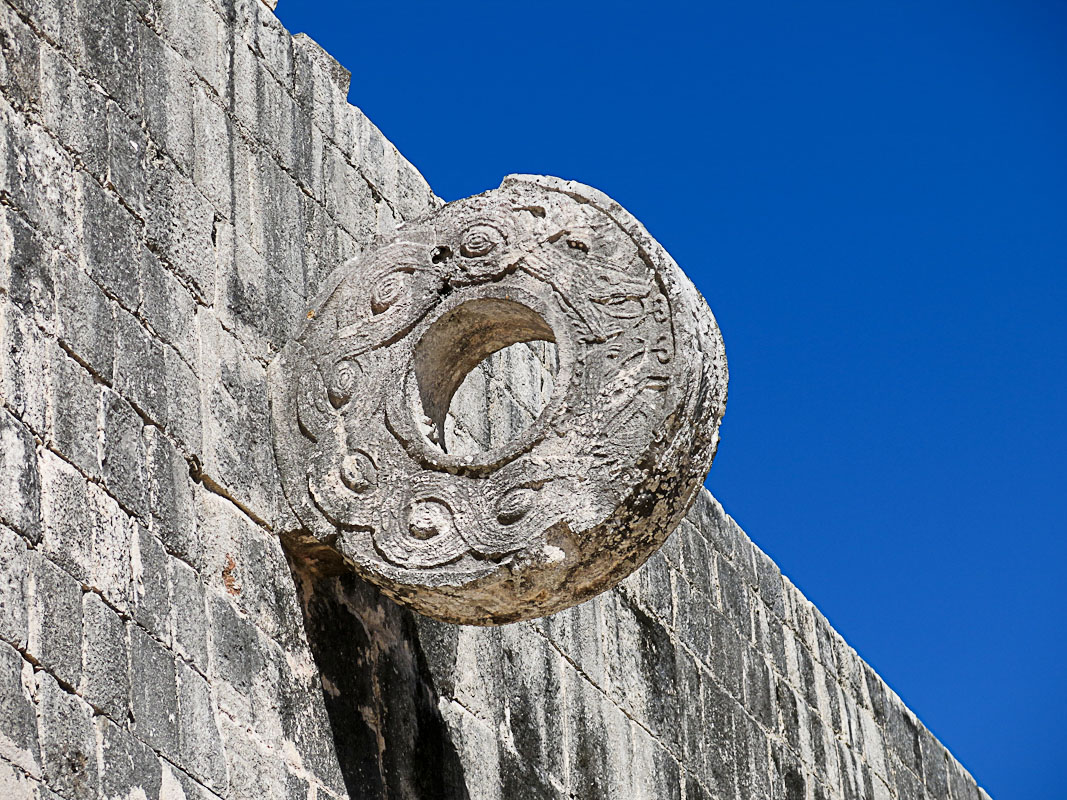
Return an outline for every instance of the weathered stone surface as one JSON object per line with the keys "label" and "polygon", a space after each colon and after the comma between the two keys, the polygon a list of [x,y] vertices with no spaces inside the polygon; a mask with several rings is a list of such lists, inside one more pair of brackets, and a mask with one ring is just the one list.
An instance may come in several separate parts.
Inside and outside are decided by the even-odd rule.
{"label": "weathered stone surface", "polygon": [[127,629],[118,614],[108,607],[99,595],[90,592],[84,595],[84,609],[83,624],[84,630],[83,669],[79,691],[88,702],[115,720],[124,720],[129,716],[130,679],[128,667]]}
{"label": "weathered stone surface", "polygon": [[40,492],[36,453],[32,436],[21,423],[4,409],[0,409],[0,520],[10,525],[34,542],[40,538]]}
{"label": "weathered stone surface", "polygon": [[82,798],[95,797],[99,782],[99,772],[96,754],[96,740],[91,707],[76,695],[65,691],[48,673],[37,673],[37,690],[39,697],[39,718],[42,771],[48,785],[54,788],[57,793],[70,798]]}
{"label": "weathered stone surface", "polygon": [[27,563],[27,550],[25,541],[12,529],[4,525],[0,525],[0,639],[18,648],[26,648],[28,627],[28,611],[26,601]]}
{"label": "weathered stone surface", "polygon": [[40,774],[37,725],[33,695],[34,689],[30,665],[22,659],[19,653],[5,643],[0,642],[0,763],[5,760],[15,765],[25,772],[36,776]]}
{"label": "weathered stone surface", "polygon": [[178,752],[178,702],[175,659],[174,655],[153,639],[138,626],[131,624],[129,630],[133,730],[145,743],[175,758]]}
{"label": "weathered stone surface", "polygon": [[128,732],[104,717],[98,717],[96,723],[100,757],[105,766],[101,773],[100,780],[102,797],[109,799],[140,797],[153,798],[160,797],[162,774],[159,758],[149,747]]}
{"label": "weathered stone surface", "polygon": [[[281,495],[269,436],[266,366],[304,321],[305,306],[334,268],[390,239],[396,226],[441,207],[425,182],[366,116],[346,102],[349,74],[307,36],[291,37],[262,0],[9,0],[0,3],[0,793],[3,800],[318,798],[625,798],[989,800],[968,775],[704,490],[684,521],[642,568],[594,599],[540,620],[490,627],[458,626],[416,615],[353,574],[323,575],[283,553],[274,520]],[[486,358],[458,388],[443,422],[448,454],[478,457],[538,424],[564,372],[562,348],[553,341],[519,342]]]}
{"label": "weathered stone surface", "polygon": [[[447,205],[429,217],[404,224],[390,242],[340,269],[310,306],[303,331],[272,367],[271,390],[275,450],[290,507],[312,535],[396,599],[428,615],[455,622],[490,624],[540,616],[567,607],[614,585],[647,559],[683,518],[712,460],[726,398],[727,371],[721,337],[708,307],[675,263],[628,213],[600,192],[579,184],[546,177],[511,176],[495,191]],[[468,373],[490,354],[515,343],[538,340],[555,343],[559,367],[544,409],[523,431],[479,451],[456,452],[445,422],[454,395]]]}
{"label": "weathered stone surface", "polygon": [[29,608],[28,653],[45,666],[59,679],[70,685],[77,685],[81,669],[82,612],[82,591],[78,583],[64,571],[35,551],[28,560],[27,601]]}

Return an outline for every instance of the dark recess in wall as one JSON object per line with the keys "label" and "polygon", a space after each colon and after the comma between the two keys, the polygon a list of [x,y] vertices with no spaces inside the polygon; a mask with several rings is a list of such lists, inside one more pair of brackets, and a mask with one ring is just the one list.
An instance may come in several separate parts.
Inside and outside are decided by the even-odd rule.
{"label": "dark recess in wall", "polygon": [[374,587],[353,575],[320,576],[301,571],[297,562],[289,562],[299,589],[305,629],[312,654],[322,676],[323,696],[346,789],[353,800],[393,798],[408,800],[469,800],[462,764],[438,708],[438,693],[424,655],[413,613],[393,603]]}

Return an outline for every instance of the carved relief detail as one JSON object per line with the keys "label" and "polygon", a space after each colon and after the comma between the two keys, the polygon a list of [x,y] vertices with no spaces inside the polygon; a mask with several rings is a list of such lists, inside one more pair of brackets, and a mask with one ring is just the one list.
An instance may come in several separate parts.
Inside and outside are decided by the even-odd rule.
{"label": "carved relief detail", "polygon": [[[726,395],[726,367],[719,330],[702,299],[671,259],[624,210],[594,189],[556,179],[512,176],[498,190],[454,203],[400,228],[394,239],[338,270],[311,307],[316,311],[271,367],[271,399],[275,449],[286,498],[306,538],[329,544],[354,568],[398,599],[442,619],[485,624],[547,614],[609,587],[635,568],[665,539],[687,509],[712,460]],[[560,362],[553,393],[537,420],[509,442],[474,455],[450,455],[443,433],[450,400],[466,374],[486,356],[512,343],[538,340],[555,341]]]}

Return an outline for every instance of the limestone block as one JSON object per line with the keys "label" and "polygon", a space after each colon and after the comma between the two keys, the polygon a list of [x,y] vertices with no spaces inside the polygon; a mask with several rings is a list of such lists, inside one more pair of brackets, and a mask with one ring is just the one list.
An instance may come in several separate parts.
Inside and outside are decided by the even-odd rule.
{"label": "limestone block", "polygon": [[[591,188],[550,178],[512,176],[497,191],[459,202],[401,228],[394,240],[338,271],[309,309],[305,328],[272,365],[270,382],[275,451],[289,505],[311,535],[303,540],[308,549],[324,544],[393,597],[423,613],[451,621],[491,624],[544,615],[610,588],[648,558],[684,517],[713,458],[726,394],[726,367],[720,334],[708,308],[674,262],[624,209]],[[513,343],[539,340],[555,343],[559,364],[551,396],[538,418],[510,439],[477,453],[458,453],[446,437],[446,420],[453,395],[469,371],[488,355]],[[519,406],[498,405],[506,419],[489,424],[500,429],[523,418]]]}
{"label": "limestone block", "polygon": [[179,748],[180,762],[184,769],[207,786],[219,792],[224,786],[226,777],[223,745],[216,720],[216,713],[209,686],[204,677],[179,661],[177,670],[179,717]]}
{"label": "limestone block", "polygon": [[669,564],[661,555],[662,551],[657,553],[641,568],[620,584],[620,590],[624,592],[661,624],[668,628],[672,628],[674,624],[675,602],[672,574]]}
{"label": "limestone block", "polygon": [[304,296],[290,282],[295,276],[302,283],[302,275],[294,276],[270,266],[265,258],[240,237],[235,237],[232,226],[220,224],[218,228],[217,291],[215,310],[225,327],[235,332],[253,357],[265,361],[283,347],[300,323],[305,304]]}
{"label": "limestone block", "polygon": [[513,626],[503,629],[501,655],[502,667],[501,682],[512,689],[502,697],[504,708],[502,726],[507,732],[507,740],[523,762],[539,765],[540,769],[560,778],[566,772],[564,764],[566,755],[559,746],[564,734],[561,719],[546,704],[534,702],[535,697],[559,697],[563,689],[563,659],[555,649],[546,646],[540,637],[532,636],[526,626]]}
{"label": "limestone block", "polygon": [[100,456],[98,450],[98,422],[102,389],[93,379],[92,374],[52,341],[47,346],[50,357],[52,425],[48,442],[65,459],[86,475],[97,477],[101,475]]}
{"label": "limestone block", "polygon": [[407,220],[429,213],[435,209],[440,203],[420,173],[390,144],[389,146],[395,154],[396,170],[396,194],[390,196],[396,198],[393,202],[400,218]]}
{"label": "limestone block", "polygon": [[758,580],[758,591],[763,602],[778,618],[784,618],[785,610],[781,572],[768,556],[754,547]]}
{"label": "limestone block", "polygon": [[0,408],[0,519],[36,543],[40,537],[40,482],[35,444],[30,434],[22,424],[5,409]]}
{"label": "limestone block", "polygon": [[106,178],[108,163],[106,111],[106,97],[88,84],[68,58],[51,47],[41,47],[41,91],[40,100],[42,122],[57,138],[66,149],[76,154],[89,173],[102,182]]}
{"label": "limestone block", "polygon": [[264,64],[287,90],[292,91],[294,79],[294,52],[300,35],[291,35],[275,15],[266,10],[273,5],[260,0],[236,0],[233,4],[235,12],[234,16],[238,27],[238,33],[252,51],[262,60]]}
{"label": "limestone block", "polygon": [[78,685],[82,666],[81,653],[83,629],[82,612],[82,590],[77,581],[37,552],[31,552],[28,561],[27,599],[29,606],[29,623],[27,653],[67,684],[73,686]]}
{"label": "limestone block", "polygon": [[206,0],[158,0],[158,19],[166,42],[180,53],[193,67],[196,72],[214,91],[217,95],[227,100],[227,65],[229,61],[230,39],[224,21],[211,3]]}
{"label": "limestone block", "polygon": [[195,567],[203,563],[203,541],[197,534],[196,515],[190,512],[193,507],[193,490],[188,464],[172,443],[156,427],[146,427],[145,433],[148,464],[147,469],[149,528],[169,552],[183,558]]}
{"label": "limestone block", "polygon": [[122,509],[117,501],[96,483],[89,483],[88,490],[90,525],[88,530],[91,539],[92,559],[89,582],[91,587],[99,591],[109,603],[125,614],[128,610],[133,587],[131,555],[134,538],[137,534],[138,524],[127,512]]}
{"label": "limestone block", "polygon": [[[309,37],[301,33],[292,37],[293,66],[293,97],[309,114],[316,130],[321,132],[325,144],[332,143],[359,165],[365,175],[368,164],[367,155],[360,148],[355,134],[360,118],[365,119],[361,113],[347,102],[351,74]],[[377,129],[371,126],[381,149],[384,138]],[[370,182],[375,183],[375,178],[368,175]]]}
{"label": "limestone block", "polygon": [[63,796],[71,798],[95,797],[100,783],[96,753],[96,737],[91,707],[76,695],[68,693],[47,672],[38,672],[36,676],[39,699],[40,735],[43,774],[48,785]]}
{"label": "limestone block", "polygon": [[133,619],[164,644],[169,645],[171,640],[171,602],[169,580],[169,558],[160,540],[137,523],[131,542],[131,576],[130,609]]}
{"label": "limestone block", "polygon": [[83,667],[79,692],[88,702],[115,720],[125,720],[129,713],[130,684],[128,670],[128,654],[125,625],[116,612],[104,603],[99,595],[90,591],[84,595],[84,630]]}
{"label": "limestone block", "polygon": [[[46,391],[41,391],[41,384],[48,381],[50,356],[46,339],[32,319],[25,314],[4,294],[0,293],[0,400],[26,429],[43,439],[51,423],[51,412],[48,407]],[[25,501],[33,507],[35,494],[31,490]],[[10,496],[7,502],[16,503],[15,496]]]}
{"label": "limestone block", "polygon": [[248,167],[253,177],[248,198],[249,230],[244,231],[238,226],[238,235],[245,235],[252,246],[265,260],[268,268],[284,275],[298,275],[303,261],[304,242],[302,213],[304,193],[292,175],[284,170],[265,148],[261,147],[249,154]]}
{"label": "limestone block", "polygon": [[9,197],[8,201],[22,212],[35,228],[68,253],[77,252],[77,219],[78,189],[77,172],[71,158],[42,126],[29,121],[0,94],[0,168],[5,176],[5,190]]}
{"label": "limestone block", "polygon": [[236,134],[232,124],[217,99],[202,86],[193,88],[193,118],[195,147],[193,162],[193,180],[200,191],[209,199],[220,216],[226,217],[230,214],[233,188],[230,177],[233,173],[233,158],[229,140]]}
{"label": "limestone block", "polygon": [[40,800],[55,797],[48,789],[37,791],[40,787],[37,781],[27,775],[18,767],[4,760],[0,760],[0,795],[7,800]]}
{"label": "limestone block", "polygon": [[969,773],[953,758],[949,758],[949,775],[951,795],[952,800],[978,800],[978,788]]}
{"label": "limestone block", "polygon": [[90,74],[131,114],[138,110],[141,97],[139,59],[140,53],[136,11],[133,3],[119,3],[112,0],[79,0],[76,6],[78,37],[78,59]]}
{"label": "limestone block", "polygon": [[105,383],[111,384],[113,380],[115,353],[115,329],[112,316],[113,303],[86,273],[73,264],[68,262],[61,265],[64,279],[57,284],[57,333],[60,343],[91,371],[93,375]]}
{"label": "limestone block", "polygon": [[949,779],[946,761],[947,753],[945,749],[925,727],[921,725],[920,734],[922,750],[922,769],[927,794],[933,798],[949,797]]}
{"label": "limestone block", "polygon": [[114,388],[136,408],[139,413],[156,425],[166,424],[168,409],[168,388],[165,370],[165,346],[146,330],[139,320],[119,307],[113,315],[116,333],[116,356]]}
{"label": "limestone block", "polygon": [[[146,210],[153,202],[147,193],[146,169],[149,157],[157,152],[154,148],[150,150],[147,133],[135,119],[114,102],[108,102],[106,111],[107,161],[107,182],[128,207],[134,209],[139,227],[135,238],[140,239],[140,221],[147,217]],[[120,275],[125,274],[128,280],[136,281],[137,271],[134,265],[138,249],[116,238],[122,235],[122,228],[132,228],[135,220],[125,209],[110,210],[109,203],[117,203],[98,187],[92,192],[102,197],[93,203],[103,208],[92,209],[96,215],[92,225],[86,224],[88,235],[101,240],[99,244],[92,241],[87,242],[91,247],[95,245],[98,251],[109,244],[118,262],[114,266],[103,263],[102,267]],[[109,221],[105,215],[109,215],[117,224],[116,231],[102,226]],[[88,199],[85,212],[90,211]],[[137,306],[127,304],[127,308],[133,309]]]}
{"label": "limestone block", "polygon": [[208,667],[208,645],[205,621],[207,611],[205,589],[197,572],[184,562],[176,558],[169,559],[171,592],[173,611],[173,633],[175,651],[202,672],[206,672]]}
{"label": "limestone block", "polygon": [[[166,347],[163,353],[164,367],[167,389],[166,429],[185,455],[200,458],[204,443],[200,389],[200,381],[187,361],[174,348]],[[195,331],[196,323],[190,318],[186,325]]]}
{"label": "limestone block", "polygon": [[196,364],[198,346],[193,321],[196,311],[196,303],[189,291],[178,280],[174,275],[163,267],[158,256],[144,247],[141,251],[140,274],[141,293],[138,314],[161,341],[174,348],[187,365]]}
{"label": "limestone block", "polygon": [[198,526],[203,533],[205,548],[204,580],[207,586],[225,594],[257,628],[288,651],[299,641],[299,610],[292,578],[279,541],[267,531],[253,522],[231,503],[215,494],[205,492],[201,494]]}
{"label": "limestone block", "polygon": [[101,462],[105,486],[126,510],[142,519],[147,519],[146,453],[143,435],[143,422],[130,403],[113,391],[105,390],[103,394],[101,415],[102,421],[102,455]]}
{"label": "limestone block", "polygon": [[688,521],[682,521],[674,535],[679,549],[679,564],[681,576],[696,590],[708,596],[709,600],[716,600],[717,579],[715,575],[716,558],[710,550],[706,541],[693,527]]}
{"label": "limestone block", "polygon": [[[221,720],[223,735],[227,742],[225,754],[231,797],[266,798],[277,798],[281,800],[294,800],[307,796],[296,791],[299,783],[290,783],[290,775],[276,753],[268,752],[254,740],[244,735],[232,720],[224,716]],[[307,789],[306,782],[302,788]]]}
{"label": "limestone block", "polygon": [[280,84],[273,74],[258,59],[254,62],[255,102],[247,112],[253,114],[267,151],[275,158],[283,170],[298,182],[302,188],[314,197],[322,198],[322,184],[323,141],[321,133],[315,125],[311,116],[292,96],[291,90]]}
{"label": "limestone block", "polygon": [[151,159],[146,166],[147,193],[152,202],[146,206],[146,234],[149,244],[184,284],[190,287],[199,302],[209,303],[214,294],[214,208],[190,179],[176,170],[169,160],[160,157]]}
{"label": "limestone block", "polygon": [[255,626],[239,613],[229,599],[209,590],[207,594],[210,638],[209,642],[211,671],[209,677],[217,693],[220,708],[230,716],[249,725],[252,718],[251,700],[253,679],[262,672],[265,662],[260,637]]}
{"label": "limestone block", "polygon": [[161,800],[218,800],[219,796],[203,786],[194,778],[164,760],[160,764],[162,771],[159,796]]}
{"label": "limestone block", "polygon": [[4,46],[0,50],[0,90],[18,109],[30,110],[36,105],[41,94],[40,76],[41,42],[31,29],[22,21],[11,7],[5,4],[0,10],[0,29],[3,33]]}
{"label": "limestone block", "polygon": [[41,328],[54,333],[55,305],[56,256],[52,246],[34,232],[20,216],[7,208],[0,211],[0,285],[16,305]]}
{"label": "limestone block", "polygon": [[917,775],[922,775],[922,752],[918,724],[911,713],[893,693],[888,699],[888,722],[886,730],[887,746],[905,767]]}
{"label": "limestone block", "polygon": [[0,639],[18,648],[24,649],[27,643],[28,617],[26,603],[27,551],[24,539],[6,525],[0,525]]}
{"label": "limestone block", "polygon": [[889,761],[898,798],[925,798],[924,790],[921,778],[910,769],[893,756]]}
{"label": "limestone block", "polygon": [[46,450],[42,455],[40,468],[42,497],[41,510],[42,527],[41,550],[55,563],[86,584],[91,583],[93,570],[92,537],[93,522],[85,478],[70,464]]}
{"label": "limestone block", "polygon": [[175,659],[173,654],[152,638],[136,624],[129,624],[131,686],[133,730],[138,737],[151,746],[174,759],[178,758],[178,698]]}
{"label": "limestone block", "polygon": [[[0,642],[0,764],[7,760],[33,776],[40,776],[40,767],[38,757],[38,733],[33,695],[34,691],[32,668],[17,651],[5,643]],[[0,789],[4,788],[4,781],[0,778]]]}
{"label": "limestone block", "polygon": [[750,647],[744,651],[745,681],[745,707],[766,729],[773,729],[777,717],[774,701],[772,674],[762,654]]}
{"label": "limestone block", "polygon": [[361,170],[347,159],[345,154],[333,145],[326,145],[324,157],[324,170],[325,206],[327,211],[338,224],[358,241],[365,242],[372,241],[377,228],[376,203],[381,201],[375,199],[375,190],[367,183]]}
{"label": "limestone block", "polygon": [[[197,80],[191,65],[163,41],[155,29],[139,23],[138,31],[141,73],[143,118],[152,140],[177,162],[185,175],[192,175],[194,153],[193,116],[194,112],[193,87]],[[147,198],[137,198],[142,209]]]}
{"label": "limestone block", "polygon": [[102,797],[109,798],[160,797],[162,773],[160,760],[151,748],[105,717],[97,717],[96,723],[101,759],[104,766],[100,776]]}
{"label": "limestone block", "polygon": [[729,619],[713,611],[707,620],[710,630],[709,647],[703,656],[712,673],[730,696],[741,701],[744,696],[744,685],[743,658],[745,643]]}

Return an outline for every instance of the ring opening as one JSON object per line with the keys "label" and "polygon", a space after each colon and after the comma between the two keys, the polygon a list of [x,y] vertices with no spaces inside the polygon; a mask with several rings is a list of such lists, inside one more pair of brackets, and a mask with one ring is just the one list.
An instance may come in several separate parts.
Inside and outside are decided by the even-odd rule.
{"label": "ring opening", "polygon": [[500,298],[482,298],[467,301],[445,313],[428,328],[414,350],[414,370],[421,402],[422,428],[431,444],[447,454],[464,455],[487,451],[507,443],[535,421],[552,393],[558,362],[554,332],[541,315],[519,302]]}

